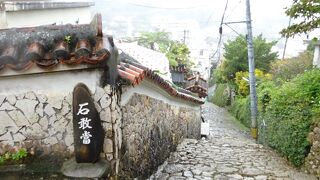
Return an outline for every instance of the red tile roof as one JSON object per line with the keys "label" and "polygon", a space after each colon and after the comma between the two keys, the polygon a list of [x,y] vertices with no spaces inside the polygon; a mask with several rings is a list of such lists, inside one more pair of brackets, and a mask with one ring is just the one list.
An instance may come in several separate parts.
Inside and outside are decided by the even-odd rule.
{"label": "red tile roof", "polygon": [[199,76],[201,75],[198,74],[194,76],[187,79],[186,84],[186,89],[190,91],[198,94],[200,98],[206,97],[207,95],[208,84],[206,80]]}
{"label": "red tile roof", "polygon": [[201,86],[197,85],[192,85],[194,86],[187,87],[186,89],[192,92],[197,93],[200,98],[203,98],[207,96],[208,95],[207,93],[207,89],[206,89]]}
{"label": "red tile roof", "polygon": [[118,66],[118,70],[120,77],[129,81],[134,85],[136,85],[140,84],[143,80],[147,78],[149,79],[159,86],[172,96],[180,98],[189,101],[200,104],[204,104],[204,101],[191,95],[184,93],[180,92],[169,83],[150,69],[145,67],[140,64],[129,61],[124,60]]}
{"label": "red tile roof", "polygon": [[96,15],[91,24],[77,25],[62,25],[58,26],[54,25],[23,28],[15,28],[0,30],[0,70],[7,68],[15,70],[25,70],[35,65],[36,65],[42,68],[47,68],[52,67],[60,63],[69,65],[82,64],[97,64],[108,59],[110,55],[110,44],[107,38],[103,37],[102,32],[101,15]]}

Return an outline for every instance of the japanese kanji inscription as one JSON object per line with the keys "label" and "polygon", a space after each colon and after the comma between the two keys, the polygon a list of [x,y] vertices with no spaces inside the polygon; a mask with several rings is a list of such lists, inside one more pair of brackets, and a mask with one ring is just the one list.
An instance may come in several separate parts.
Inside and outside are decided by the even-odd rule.
{"label": "japanese kanji inscription", "polygon": [[73,95],[73,119],[74,137],[74,141],[76,161],[79,163],[92,163],[96,162],[99,158],[100,152],[101,152],[104,138],[104,133],[102,128],[99,114],[94,105],[93,99],[91,98],[91,94],[89,90],[86,85],[80,83],[74,88]]}

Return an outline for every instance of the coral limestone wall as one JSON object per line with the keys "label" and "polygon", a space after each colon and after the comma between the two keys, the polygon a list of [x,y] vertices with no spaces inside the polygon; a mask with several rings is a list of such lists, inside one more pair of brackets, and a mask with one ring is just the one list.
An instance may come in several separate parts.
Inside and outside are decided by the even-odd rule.
{"label": "coral limestone wall", "polygon": [[52,151],[57,152],[67,152],[66,155],[73,151],[73,137],[71,104],[72,100],[71,92],[68,96],[49,96],[42,94],[36,94],[31,91],[23,94],[12,94],[8,96],[0,96],[0,123],[0,139],[1,151],[6,151],[10,146],[15,147],[26,147],[29,152],[41,152],[41,155],[50,154]]}
{"label": "coral limestone wall", "polygon": [[304,165],[307,171],[308,171],[311,173],[316,174],[319,178],[320,176],[320,123],[316,123],[314,128],[312,132],[310,134],[309,132],[308,140],[310,141],[311,145],[310,151],[308,155],[305,160],[305,165]]}
{"label": "coral limestone wall", "polygon": [[147,81],[138,86],[132,87],[126,86],[121,90],[109,85],[101,87],[100,83],[101,71],[82,71],[81,73],[75,72],[67,72],[51,73],[40,76],[33,75],[23,76],[16,78],[2,78],[1,82],[5,85],[0,87],[0,155],[15,148],[26,148],[29,153],[41,160],[52,160],[61,162],[74,156],[74,138],[72,105],[74,106],[72,98],[73,88],[80,82],[88,86],[92,99],[101,119],[101,123],[105,134],[102,151],[99,156],[110,162],[111,168],[110,176],[118,174],[124,178],[145,178],[153,172],[169,155],[183,138],[200,138],[200,129],[201,119],[199,103],[172,96],[155,84]]}
{"label": "coral limestone wall", "polygon": [[[65,157],[70,158],[74,151],[74,142],[72,116],[72,91],[63,96],[53,93],[41,94],[30,91],[25,93],[5,95],[0,95],[0,154],[9,151],[13,148],[26,148],[28,152],[32,154],[36,157],[54,157],[63,160]],[[95,92],[91,92],[96,107],[99,113],[105,133],[103,150],[101,156],[110,161],[114,159],[114,137],[118,137],[114,133],[112,129],[113,124],[121,119],[119,107],[117,101],[119,94],[108,85],[103,88],[99,87],[95,87]]]}
{"label": "coral limestone wall", "polygon": [[134,94],[130,99],[127,104],[122,107],[123,115],[123,139],[121,163],[121,168],[123,175],[129,178],[137,177],[141,178],[145,178],[162,163],[164,162],[169,155],[171,151],[174,151],[178,143],[184,138],[200,138],[200,112],[197,108],[187,107],[183,107],[169,104],[163,101],[144,95],[138,94]]}

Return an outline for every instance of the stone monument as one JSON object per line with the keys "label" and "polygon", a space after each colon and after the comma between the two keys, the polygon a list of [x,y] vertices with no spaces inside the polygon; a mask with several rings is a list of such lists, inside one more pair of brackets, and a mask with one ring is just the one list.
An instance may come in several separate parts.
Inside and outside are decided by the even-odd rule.
{"label": "stone monument", "polygon": [[75,86],[73,93],[73,120],[74,138],[75,158],[69,160],[64,163],[62,169],[62,173],[67,176],[71,177],[88,178],[92,178],[101,177],[108,171],[110,171],[110,164],[103,160],[99,160],[100,154],[104,140],[104,132],[101,124],[101,120],[98,112],[95,107],[90,91],[86,85],[82,83],[80,83]]}

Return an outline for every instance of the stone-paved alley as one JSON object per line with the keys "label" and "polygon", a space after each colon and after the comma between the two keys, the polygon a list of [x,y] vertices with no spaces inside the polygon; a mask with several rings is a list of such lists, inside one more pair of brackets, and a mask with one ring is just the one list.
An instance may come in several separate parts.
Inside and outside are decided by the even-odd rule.
{"label": "stone-paved alley", "polygon": [[315,177],[301,172],[291,166],[279,155],[268,148],[266,148],[252,140],[248,134],[242,131],[232,123],[230,115],[225,110],[207,102],[203,107],[203,115],[206,121],[210,122],[210,130],[211,136],[207,139],[197,140],[187,139],[178,146],[176,152],[172,153],[168,160],[163,165],[159,167],[158,172],[151,176],[150,179],[191,179],[199,179],[203,180],[208,179],[218,179],[216,180],[233,179],[259,180],[270,179],[299,179],[303,180],[316,179]]}

